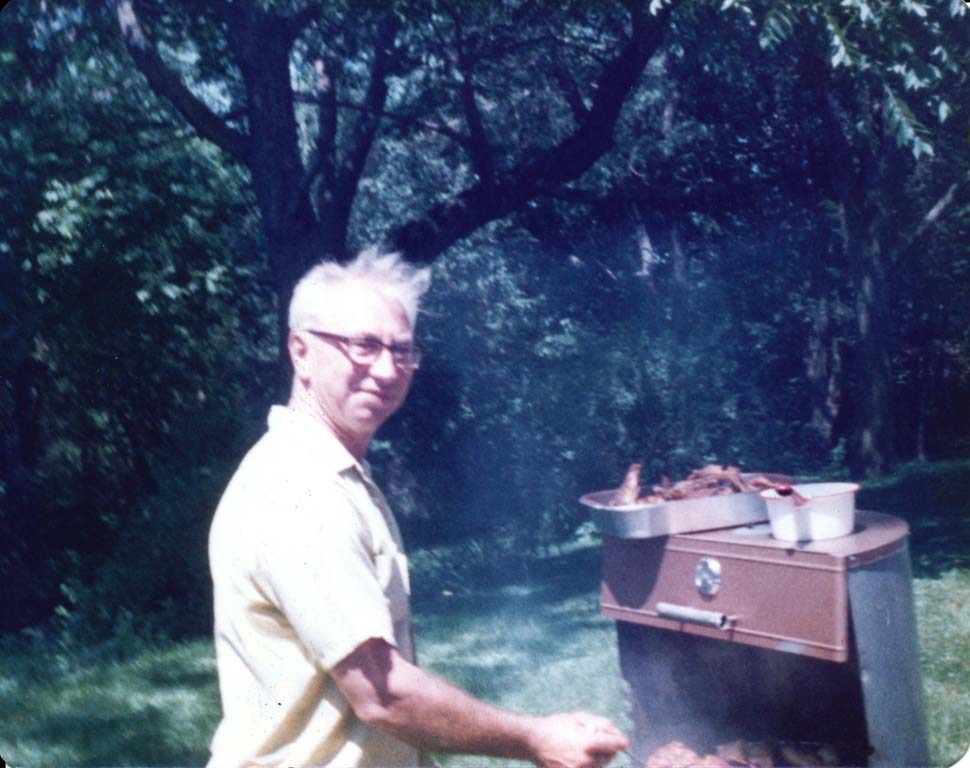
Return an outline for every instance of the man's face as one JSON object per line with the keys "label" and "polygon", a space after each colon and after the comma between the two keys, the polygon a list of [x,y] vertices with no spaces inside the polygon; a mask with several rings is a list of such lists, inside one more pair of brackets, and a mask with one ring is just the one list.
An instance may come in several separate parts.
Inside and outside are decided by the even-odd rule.
{"label": "man's face", "polygon": [[[354,441],[369,440],[378,427],[400,407],[408,392],[414,371],[396,365],[389,350],[383,349],[372,364],[363,364],[352,361],[343,342],[317,337],[305,331],[296,331],[304,339],[306,359],[297,365],[297,376],[306,377],[310,393],[321,411],[325,421],[339,437]],[[313,326],[314,330],[350,337],[373,337],[388,345],[413,342],[413,335],[404,311],[400,304],[363,283],[348,282],[331,291]]]}

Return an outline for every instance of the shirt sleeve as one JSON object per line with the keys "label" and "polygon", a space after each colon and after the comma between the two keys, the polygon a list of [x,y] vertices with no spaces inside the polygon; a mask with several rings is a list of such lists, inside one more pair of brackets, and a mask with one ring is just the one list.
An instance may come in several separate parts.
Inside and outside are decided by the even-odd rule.
{"label": "shirt sleeve", "polygon": [[362,643],[370,638],[380,638],[396,646],[388,601],[381,586],[366,524],[346,494],[336,482],[319,483],[298,498],[288,499],[266,543],[262,567],[266,580],[278,607],[315,660],[327,671],[340,662]]}

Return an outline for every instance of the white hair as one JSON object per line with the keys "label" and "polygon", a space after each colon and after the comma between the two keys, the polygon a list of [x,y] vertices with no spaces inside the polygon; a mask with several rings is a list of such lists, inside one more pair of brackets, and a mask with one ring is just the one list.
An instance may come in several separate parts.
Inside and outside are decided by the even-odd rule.
{"label": "white hair", "polygon": [[322,262],[309,270],[295,286],[289,307],[288,320],[290,330],[303,328],[315,321],[320,304],[320,291],[334,288],[349,281],[359,281],[373,288],[385,296],[400,303],[406,314],[410,327],[414,328],[421,298],[430,285],[431,269],[415,267],[407,262],[397,253],[382,254],[375,246],[362,251],[349,263]]}

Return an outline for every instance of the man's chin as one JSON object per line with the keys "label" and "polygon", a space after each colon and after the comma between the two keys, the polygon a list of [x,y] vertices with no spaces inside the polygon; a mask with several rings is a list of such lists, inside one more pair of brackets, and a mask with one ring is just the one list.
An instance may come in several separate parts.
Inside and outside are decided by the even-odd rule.
{"label": "man's chin", "polygon": [[376,394],[372,392],[359,392],[357,400],[357,405],[364,410],[375,413],[383,413],[388,416],[397,410],[404,398],[399,398],[392,394],[382,395]]}
{"label": "man's chin", "polygon": [[363,405],[355,413],[356,421],[370,431],[377,430],[397,409],[391,405],[385,402]]}

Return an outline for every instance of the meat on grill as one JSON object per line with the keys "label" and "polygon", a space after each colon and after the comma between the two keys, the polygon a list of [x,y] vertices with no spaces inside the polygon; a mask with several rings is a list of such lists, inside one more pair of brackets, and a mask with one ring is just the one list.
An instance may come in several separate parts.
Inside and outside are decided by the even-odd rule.
{"label": "meat on grill", "polygon": [[642,494],[639,477],[642,465],[635,463],[628,467],[622,484],[614,493],[610,503],[614,506],[623,506],[637,504],[650,504],[670,501],[773,489],[781,495],[791,495],[796,505],[805,504],[805,499],[795,492],[790,485],[773,481],[762,475],[745,478],[738,467],[713,464],[692,471],[686,479],[673,483],[666,477],[662,477],[660,484],[653,485],[649,493]]}
{"label": "meat on grill", "polygon": [[743,768],[772,768],[776,766],[840,766],[840,752],[834,745],[818,743],[775,741],[736,740],[718,745],[714,753],[703,755],[680,741],[671,741],[654,751],[645,762],[646,768],[687,768],[695,766],[739,766]]}
{"label": "meat on grill", "polygon": [[645,764],[649,768],[687,768],[697,766],[725,766],[725,761],[718,756],[712,754],[703,757],[682,742],[678,741],[672,741],[662,746],[649,756]]}
{"label": "meat on grill", "polygon": [[[652,753],[645,763],[645,768],[692,768],[696,766],[718,766],[722,768],[729,766],[738,766],[744,768],[773,768],[774,764],[770,751],[759,747],[758,743],[738,740],[727,745],[722,745],[717,748],[716,754],[712,753],[703,756],[680,741],[672,741],[662,746]],[[747,757],[753,752],[759,759],[758,763],[751,762]]]}

